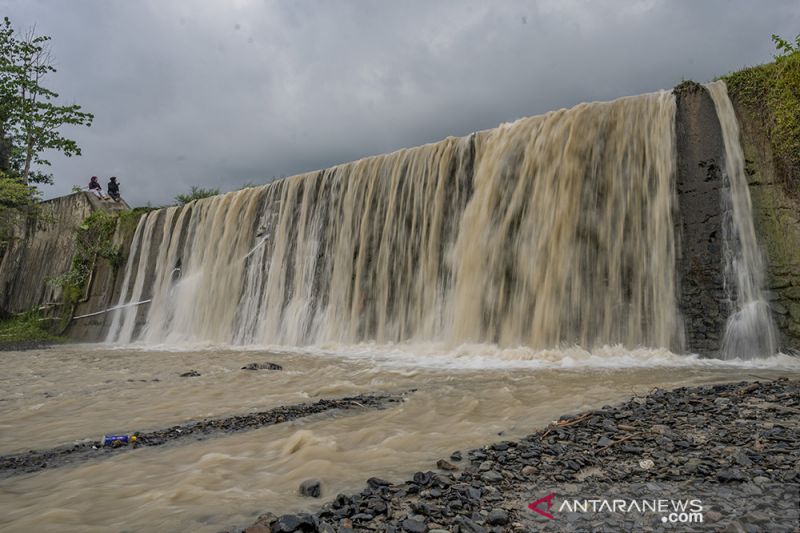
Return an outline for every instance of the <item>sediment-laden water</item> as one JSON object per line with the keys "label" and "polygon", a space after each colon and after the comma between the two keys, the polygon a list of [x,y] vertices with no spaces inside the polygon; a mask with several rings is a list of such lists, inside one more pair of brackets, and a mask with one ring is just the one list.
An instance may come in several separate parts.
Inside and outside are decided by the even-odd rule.
{"label": "sediment-laden water", "polygon": [[674,212],[675,97],[667,91],[600,103],[586,104],[509,124],[472,135],[378,156],[177,207],[152,212],[140,221],[126,267],[119,305],[153,298],[149,305],[124,309],[114,317],[108,340],[114,342],[170,343],[203,340],[223,343],[305,345],[326,342],[358,342],[443,341],[455,346],[469,341],[544,348],[562,345],[683,347],[676,303]]}
{"label": "sediment-laden water", "polygon": [[[266,428],[198,441],[189,439],[153,448],[142,448],[97,461],[91,461],[0,479],[0,529],[9,531],[58,529],[62,531],[217,530],[235,524],[246,525],[265,509],[280,512],[313,507],[318,502],[297,496],[297,487],[305,478],[321,479],[325,496],[360,488],[370,475],[399,480],[420,469],[432,469],[437,458],[497,439],[500,432],[511,437],[526,434],[561,415],[618,401],[654,388],[740,379],[749,376],[772,377],[800,372],[797,359],[783,356],[754,363],[727,363],[681,356],[658,350],[537,351],[522,348],[503,350],[487,345],[467,345],[447,351],[436,345],[364,345],[347,347],[330,345],[292,353],[207,347],[201,350],[166,351],[90,346],[68,346],[39,351],[5,352],[0,360],[0,455],[54,446],[109,433],[160,428],[188,421],[359,393],[416,389],[402,405],[386,409],[323,414]],[[246,371],[240,367],[265,360],[283,365],[284,371]],[[196,370],[200,377],[179,377],[188,370]]]}

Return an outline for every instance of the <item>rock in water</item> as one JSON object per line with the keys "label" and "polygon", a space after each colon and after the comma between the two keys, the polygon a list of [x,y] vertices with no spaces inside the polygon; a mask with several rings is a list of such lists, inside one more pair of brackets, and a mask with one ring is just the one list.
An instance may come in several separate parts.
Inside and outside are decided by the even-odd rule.
{"label": "rock in water", "polygon": [[195,370],[191,370],[184,373],[180,374],[180,377],[197,377],[201,376],[201,374]]}
{"label": "rock in water", "polygon": [[243,370],[252,370],[250,371],[263,370],[277,371],[284,370],[282,366],[271,362],[261,363],[254,362],[246,365],[241,368]]}
{"label": "rock in water", "polygon": [[376,477],[372,477],[367,480],[367,484],[373,489],[377,489],[381,487],[387,487],[391,485],[391,482]]}
{"label": "rock in water", "polygon": [[451,471],[459,469],[456,466],[449,462],[443,459],[441,459],[437,461],[437,468],[438,468],[442,470],[447,470]]}
{"label": "rock in water", "polygon": [[301,495],[309,497],[318,498],[321,496],[321,484],[319,480],[315,479],[310,479],[302,482],[299,488],[299,491]]}

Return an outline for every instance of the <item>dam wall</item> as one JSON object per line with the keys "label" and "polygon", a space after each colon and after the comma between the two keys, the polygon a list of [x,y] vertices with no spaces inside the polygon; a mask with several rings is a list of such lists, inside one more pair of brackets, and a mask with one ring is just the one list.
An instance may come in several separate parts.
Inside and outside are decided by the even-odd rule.
{"label": "dam wall", "polygon": [[97,208],[87,193],[75,193],[70,195],[41,202],[39,218],[20,220],[15,229],[14,235],[0,262],[0,308],[6,313],[16,313],[46,305],[61,302],[61,289],[47,281],[51,278],[56,277],[69,269],[75,250],[74,229]]}

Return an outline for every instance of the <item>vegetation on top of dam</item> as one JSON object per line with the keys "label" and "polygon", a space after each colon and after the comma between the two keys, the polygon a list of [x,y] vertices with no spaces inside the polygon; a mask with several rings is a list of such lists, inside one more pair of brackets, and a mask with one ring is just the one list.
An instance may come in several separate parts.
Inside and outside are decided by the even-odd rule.
{"label": "vegetation on top of dam", "polygon": [[772,36],[779,53],[773,62],[747,68],[726,75],[721,78],[726,82],[730,96],[763,123],[768,135],[779,175],[783,177],[784,184],[788,192],[796,197],[800,197],[800,34],[793,43],[776,36]]}

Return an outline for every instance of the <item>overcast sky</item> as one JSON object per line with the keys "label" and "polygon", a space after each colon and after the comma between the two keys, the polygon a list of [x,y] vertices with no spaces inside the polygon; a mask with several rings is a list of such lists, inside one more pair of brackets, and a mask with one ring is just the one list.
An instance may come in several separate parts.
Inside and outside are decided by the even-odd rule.
{"label": "overcast sky", "polygon": [[194,185],[232,190],[248,182],[264,183],[276,176],[290,175],[491,127],[499,123],[572,105],[672,87],[683,79],[706,81],[732,70],[770,60],[773,53],[772,32],[790,38],[800,30],[800,4],[797,0],[741,1],[666,0],[620,1],[495,1],[191,0],[0,0],[1,11],[20,30],[35,24],[39,33],[50,35],[58,70],[48,81],[64,103],[78,103],[96,116],[93,127],[67,130],[83,149],[82,158],[52,157],[56,186],[44,187],[45,197],[68,193],[73,185],[85,185],[91,175],[120,177],[123,195],[132,205],[162,204]]}

